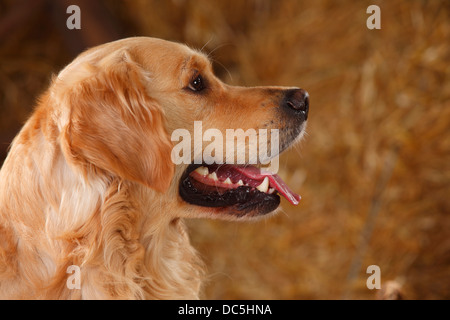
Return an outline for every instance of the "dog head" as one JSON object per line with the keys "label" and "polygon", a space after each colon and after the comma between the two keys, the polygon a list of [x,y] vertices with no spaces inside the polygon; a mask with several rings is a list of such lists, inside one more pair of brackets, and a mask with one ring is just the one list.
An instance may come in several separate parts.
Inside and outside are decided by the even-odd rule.
{"label": "dog head", "polygon": [[88,178],[90,173],[112,176],[135,182],[149,188],[155,201],[171,206],[174,216],[234,219],[260,216],[274,211],[280,203],[279,193],[296,205],[300,199],[276,174],[260,169],[303,136],[309,109],[309,96],[303,89],[288,87],[236,87],[225,84],[214,75],[212,66],[207,56],[184,45],[157,39],[140,37],[121,40],[90,49],[76,59],[59,74],[50,93],[62,102],[56,113],[65,157]]}

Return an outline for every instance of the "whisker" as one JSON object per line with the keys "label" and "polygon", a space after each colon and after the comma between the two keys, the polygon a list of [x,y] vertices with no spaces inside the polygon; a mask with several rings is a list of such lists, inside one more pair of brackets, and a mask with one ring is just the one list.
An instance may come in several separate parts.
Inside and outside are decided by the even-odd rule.
{"label": "whisker", "polygon": [[217,60],[210,57],[210,58],[213,62],[218,64],[227,72],[231,82],[233,81],[233,78],[230,72],[222,63]]}
{"label": "whisker", "polygon": [[[212,41],[213,37],[212,35],[209,40],[204,44],[200,50],[202,53],[203,51],[208,44]],[[208,52],[207,54],[206,52],[207,56],[209,56]]]}
{"label": "whisker", "polygon": [[286,211],[281,207],[280,206],[279,210],[285,217],[290,218],[290,216],[286,213],[288,212],[284,212]]}
{"label": "whisker", "polygon": [[208,57],[210,57],[213,53],[219,49],[224,47],[228,45],[232,45],[229,43],[224,43],[220,45],[219,45],[208,53],[207,54]]}
{"label": "whisker", "polygon": [[293,146],[296,153],[300,156],[302,155],[300,143],[299,145],[298,143]]}

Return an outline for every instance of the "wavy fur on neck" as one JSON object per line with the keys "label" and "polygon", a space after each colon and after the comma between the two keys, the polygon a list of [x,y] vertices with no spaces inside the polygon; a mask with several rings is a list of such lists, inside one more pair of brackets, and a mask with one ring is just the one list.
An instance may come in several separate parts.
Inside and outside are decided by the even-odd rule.
{"label": "wavy fur on neck", "polygon": [[[116,178],[95,178],[94,171],[86,177],[69,166],[58,146],[44,137],[38,123],[38,117],[33,117],[17,138],[1,173],[0,196],[0,281],[0,298],[39,299],[162,299],[198,298],[202,273],[202,264],[189,242],[183,221],[164,214],[170,205],[152,201],[155,191],[136,183]],[[79,266],[81,271],[81,289],[69,289],[67,285],[67,268],[72,265]],[[42,153],[32,153],[32,147],[44,151],[50,157],[42,157]]]}

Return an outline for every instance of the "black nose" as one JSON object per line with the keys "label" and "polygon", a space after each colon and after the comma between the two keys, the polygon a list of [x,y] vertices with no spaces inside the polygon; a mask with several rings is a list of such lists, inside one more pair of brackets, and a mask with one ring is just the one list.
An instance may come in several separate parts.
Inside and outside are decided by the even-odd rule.
{"label": "black nose", "polygon": [[309,96],[308,92],[303,89],[291,89],[286,92],[284,101],[283,106],[295,112],[297,115],[305,117],[303,118],[307,121],[309,109]]}

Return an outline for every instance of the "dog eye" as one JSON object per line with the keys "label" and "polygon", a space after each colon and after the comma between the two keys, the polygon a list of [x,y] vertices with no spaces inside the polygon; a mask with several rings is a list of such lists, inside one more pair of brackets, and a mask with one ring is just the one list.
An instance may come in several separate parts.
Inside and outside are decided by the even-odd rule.
{"label": "dog eye", "polygon": [[202,76],[197,76],[197,77],[193,79],[190,83],[188,87],[189,89],[195,92],[199,92],[205,89],[204,82]]}

